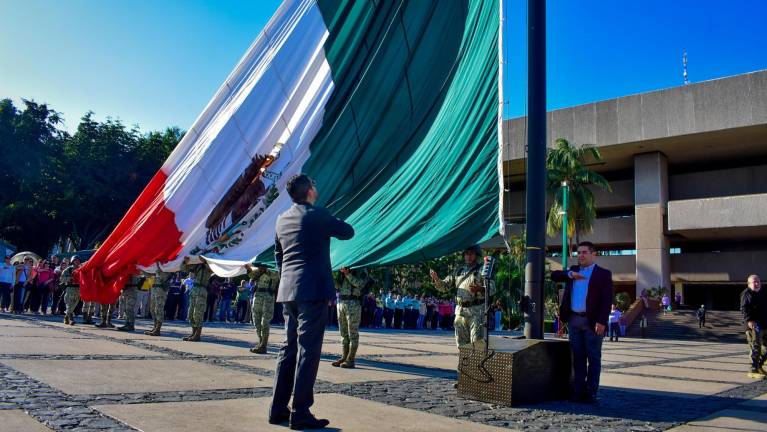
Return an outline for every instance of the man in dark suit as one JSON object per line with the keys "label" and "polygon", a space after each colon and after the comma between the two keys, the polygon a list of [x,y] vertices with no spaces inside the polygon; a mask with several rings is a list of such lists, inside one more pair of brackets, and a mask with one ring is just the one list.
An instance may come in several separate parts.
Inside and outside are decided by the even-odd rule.
{"label": "man in dark suit", "polygon": [[601,368],[601,347],[613,300],[614,292],[611,272],[596,265],[594,261],[596,254],[594,246],[591,242],[581,242],[578,246],[578,265],[573,266],[567,271],[553,271],[551,277],[554,282],[565,282],[565,289],[560,308],[560,317],[563,322],[569,323],[569,338],[573,356],[574,387],[573,400],[578,402],[595,403]]}
{"label": "man in dark suit", "polygon": [[[290,208],[279,216],[276,225],[275,257],[280,276],[277,302],[282,303],[287,339],[279,353],[273,390],[273,398],[269,413],[269,423],[278,424],[290,420],[290,429],[319,429],[329,425],[329,420],[315,418],[309,410],[314,401],[313,390],[320,360],[324,331],[328,315],[328,302],[336,296],[330,261],[330,241],[332,236],[344,240],[352,238],[355,232],[350,225],[332,216],[327,210],[313,205],[317,199],[318,193],[313,180],[303,173],[292,177],[287,184],[287,191],[294,203]],[[292,413],[287,407],[292,393],[293,398]]]}

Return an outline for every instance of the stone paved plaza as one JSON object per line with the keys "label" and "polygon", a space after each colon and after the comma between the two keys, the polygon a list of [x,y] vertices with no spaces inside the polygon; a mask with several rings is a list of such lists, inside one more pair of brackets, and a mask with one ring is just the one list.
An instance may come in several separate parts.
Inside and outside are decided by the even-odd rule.
{"label": "stone paved plaza", "polygon": [[[459,399],[452,387],[458,355],[451,333],[442,331],[401,332],[363,331],[357,370],[343,370],[329,366],[340,350],[338,331],[327,333],[316,390],[315,414],[331,419],[331,430],[357,431],[574,430],[678,431],[767,430],[767,381],[754,381],[746,377],[748,358],[745,344],[625,339],[618,343],[605,342],[601,400],[596,407],[563,402],[511,408]],[[272,426],[265,423],[277,343],[270,345],[270,355],[256,356],[247,351],[255,341],[255,333],[247,326],[211,326],[204,329],[202,343],[181,342],[179,338],[188,332],[188,327],[173,322],[164,327],[164,337],[144,336],[149,323],[140,321],[136,333],[124,333],[81,325],[68,327],[50,317],[0,315],[0,431],[203,431],[207,432],[288,430],[286,426]],[[273,328],[272,342],[279,342],[283,332]]]}

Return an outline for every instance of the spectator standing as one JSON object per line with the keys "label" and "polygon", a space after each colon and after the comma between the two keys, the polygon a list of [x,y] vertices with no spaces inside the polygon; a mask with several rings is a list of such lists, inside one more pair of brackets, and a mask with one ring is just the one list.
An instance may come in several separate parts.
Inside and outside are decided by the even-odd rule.
{"label": "spectator standing", "polygon": [[382,328],[383,312],[384,310],[383,305],[383,301],[382,294],[374,297],[375,304],[374,328]]}
{"label": "spectator standing", "polygon": [[240,323],[244,323],[246,318],[250,295],[250,290],[245,280],[242,280],[237,290],[236,317],[236,321]]}
{"label": "spectator standing", "polygon": [[618,342],[620,331],[620,326],[621,312],[617,308],[615,304],[612,304],[611,309],[608,320],[609,322],[609,337],[611,342],[613,341]]}
{"label": "spectator standing", "polygon": [[503,308],[500,300],[497,300],[495,304],[495,331],[499,332],[502,331],[502,310]]}
{"label": "spectator standing", "polygon": [[[54,268],[54,275],[55,279],[53,283],[53,297],[51,309],[51,313],[54,315],[60,315],[64,314],[65,306],[64,298],[65,286],[59,282],[63,271],[63,270],[67,268],[69,264],[69,258],[64,258],[59,265]],[[55,255],[53,259],[57,258]]]}
{"label": "spectator standing", "polygon": [[743,321],[745,325],[746,336],[751,355],[751,367],[748,375],[750,378],[761,379],[767,378],[767,373],[764,369],[765,360],[767,360],[767,292],[761,289],[761,281],[759,275],[750,275],[747,280],[748,286],[741,294],[740,308],[743,316]]}
{"label": "spectator standing", "polygon": [[705,305],[701,304],[699,309],[696,311],[696,315],[698,319],[699,323],[699,328],[704,328],[706,324],[706,312]]}
{"label": "spectator standing", "polygon": [[0,310],[3,312],[9,312],[11,305],[11,292],[15,277],[15,268],[11,264],[11,256],[5,256],[2,264],[0,264]]}
{"label": "spectator standing", "polygon": [[34,312],[45,314],[47,313],[48,305],[52,292],[53,283],[55,280],[55,274],[53,268],[53,264],[45,260],[41,260],[36,271],[36,280],[37,286],[36,290],[38,295],[35,303],[32,307]]}
{"label": "spectator standing", "polygon": [[227,278],[221,286],[221,297],[219,311],[219,320],[222,322],[228,322],[232,321],[231,312],[231,306],[233,301],[236,294],[236,289],[234,285],[231,281],[231,278]]}
{"label": "spectator standing", "polygon": [[662,297],[661,303],[663,308],[664,315],[671,310],[671,305],[669,295],[664,293]]}
{"label": "spectator standing", "polygon": [[425,327],[425,323],[427,312],[427,307],[426,298],[422,296],[419,300],[419,311],[418,328],[420,329],[424,329]]}
{"label": "spectator standing", "polygon": [[674,305],[675,309],[679,310],[681,308],[682,296],[680,292],[676,292],[675,294],[674,301]]}
{"label": "spectator standing", "polygon": [[13,292],[13,312],[16,314],[23,313],[28,287],[31,281],[32,273],[32,259],[29,257],[25,257],[22,263],[17,264],[15,267],[15,280]]}
{"label": "spectator standing", "polygon": [[394,316],[395,310],[395,298],[391,292],[389,291],[384,300],[384,315],[385,327],[388,329],[392,328],[392,321]]}
{"label": "spectator standing", "polygon": [[405,311],[405,303],[403,299],[400,294],[397,294],[395,299],[394,322],[394,328],[400,330],[398,329],[402,329],[403,316]]}
{"label": "spectator standing", "polygon": [[150,290],[154,283],[154,275],[150,274],[146,274],[142,282],[137,291],[137,307],[139,311],[137,314],[139,317],[148,318],[150,315],[149,307],[150,295]]}
{"label": "spectator standing", "polygon": [[646,336],[647,323],[647,319],[646,315],[644,311],[642,311],[639,324],[640,330],[640,334],[641,338],[645,338]]}
{"label": "spectator standing", "polygon": [[207,286],[207,290],[206,307],[204,317],[204,321],[216,321],[216,315],[218,303],[221,297],[221,282],[219,278],[214,276],[209,279]]}

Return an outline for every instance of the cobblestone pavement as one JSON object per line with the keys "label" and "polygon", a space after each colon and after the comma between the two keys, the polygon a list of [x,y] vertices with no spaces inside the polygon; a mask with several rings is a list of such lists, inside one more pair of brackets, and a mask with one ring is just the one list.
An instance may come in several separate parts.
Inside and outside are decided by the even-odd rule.
{"label": "cobblestone pavement", "polygon": [[[460,420],[502,428],[526,430],[643,431],[665,430],[735,407],[740,412],[764,413],[764,405],[743,403],[767,394],[767,381],[750,381],[744,376],[747,363],[745,344],[722,344],[707,342],[626,339],[618,343],[604,343],[604,366],[599,404],[591,406],[560,401],[513,408],[460,399],[454,390],[456,353],[451,333],[440,331],[399,332],[384,330],[363,331],[358,368],[354,373],[329,367],[329,362],[337,357],[339,339],[337,331],[328,331],[316,391],[320,397],[343,394],[350,405],[372,401],[364,410],[398,406],[415,417],[403,424],[395,418],[376,419],[375,412],[355,411],[359,416],[372,415],[369,430],[423,430],[437,418],[458,430],[467,427]],[[167,407],[170,415],[188,407],[226,401],[259,410],[269,396],[276,344],[270,345],[268,356],[256,356],[247,352],[256,336],[248,326],[216,324],[205,327],[202,343],[180,343],[177,339],[189,331],[182,323],[168,323],[161,338],[147,337],[140,330],[129,334],[82,325],[64,326],[56,317],[0,314],[0,412],[29,416],[54,431],[114,431],[157,430],[126,414],[104,415],[126,405],[155,410]],[[216,430],[214,420],[224,414],[212,412],[210,424],[199,424],[199,430]],[[235,424],[224,430],[250,430],[255,426]],[[272,340],[279,341],[283,330],[275,328]],[[144,330],[149,323],[142,321],[139,327]]]}

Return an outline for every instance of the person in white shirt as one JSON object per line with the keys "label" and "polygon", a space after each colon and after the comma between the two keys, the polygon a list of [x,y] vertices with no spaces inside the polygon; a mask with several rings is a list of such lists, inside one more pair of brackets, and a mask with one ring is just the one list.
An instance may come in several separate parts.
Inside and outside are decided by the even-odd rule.
{"label": "person in white shirt", "polygon": [[620,326],[621,312],[617,308],[615,304],[612,304],[611,309],[608,320],[609,320],[609,333],[610,341],[618,342],[618,338],[620,333]]}
{"label": "person in white shirt", "polygon": [[13,285],[15,276],[15,269],[13,265],[11,265],[10,256],[6,256],[0,266],[0,310],[3,312],[9,312],[11,301],[11,289]]}

